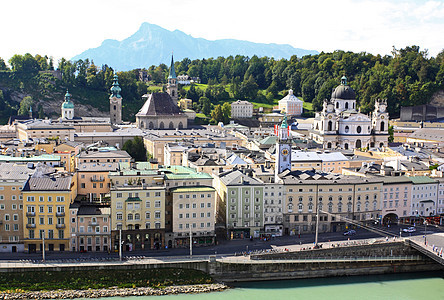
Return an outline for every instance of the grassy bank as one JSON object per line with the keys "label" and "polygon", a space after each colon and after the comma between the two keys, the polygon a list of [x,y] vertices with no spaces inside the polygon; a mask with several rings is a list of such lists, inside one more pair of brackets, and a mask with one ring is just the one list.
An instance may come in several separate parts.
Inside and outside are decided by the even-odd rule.
{"label": "grassy bank", "polygon": [[197,270],[173,269],[147,269],[145,270],[90,270],[63,272],[63,271],[40,272],[3,273],[0,277],[0,291],[12,291],[16,290],[21,291],[46,291],[62,289],[67,290],[75,290],[96,289],[112,287],[126,288],[143,287],[149,287],[158,288],[175,285],[186,285],[212,283],[213,281],[211,277],[205,273]]}

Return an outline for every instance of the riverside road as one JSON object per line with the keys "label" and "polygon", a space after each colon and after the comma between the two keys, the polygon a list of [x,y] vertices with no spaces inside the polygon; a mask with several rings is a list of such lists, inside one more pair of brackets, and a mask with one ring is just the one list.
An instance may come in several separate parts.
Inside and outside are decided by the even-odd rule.
{"label": "riverside road", "polygon": [[[219,241],[217,245],[206,247],[193,247],[193,255],[230,255],[250,251],[270,249],[274,247],[283,247],[288,246],[314,243],[314,234],[306,234],[299,236],[290,236],[276,237],[266,241],[258,239],[248,239],[224,241]],[[426,234],[444,232],[443,227],[427,226],[427,230],[424,226],[417,226],[415,232],[409,233],[402,232],[402,229],[409,227],[393,225],[390,228],[386,227],[374,227],[387,232],[386,236],[360,228],[356,229],[356,234],[351,236],[344,236],[342,232],[330,233],[320,233],[318,239],[319,244],[346,240],[355,241],[366,239],[399,236],[401,231],[401,237],[414,237],[419,240]],[[87,260],[91,258],[118,258],[118,253],[114,252],[110,253],[98,252],[81,253],[73,252],[52,252],[46,251],[46,260],[75,259]],[[185,256],[189,255],[189,248],[175,248],[173,249],[147,250],[123,252],[123,257],[135,257],[139,256],[148,257],[158,257]],[[36,253],[31,254],[25,253],[0,253],[0,260],[20,260],[24,259],[37,260],[42,259],[42,253]]]}

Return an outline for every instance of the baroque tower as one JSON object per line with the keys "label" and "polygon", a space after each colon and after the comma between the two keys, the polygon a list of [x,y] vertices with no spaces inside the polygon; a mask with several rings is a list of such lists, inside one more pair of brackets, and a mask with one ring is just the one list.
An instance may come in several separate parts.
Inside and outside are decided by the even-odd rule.
{"label": "baroque tower", "polygon": [[174,64],[173,56],[172,54],[171,64],[168,78],[167,91],[167,92],[170,96],[176,105],[177,105],[178,101],[178,94],[177,79],[175,71]]}
{"label": "baroque tower", "polygon": [[118,77],[115,73],[113,80],[113,83],[111,89],[110,87],[111,94],[109,98],[110,100],[110,120],[111,124],[121,124],[122,122],[122,98],[120,94],[121,89],[118,82]]}
{"label": "baroque tower", "polygon": [[71,94],[70,94],[67,89],[65,96],[65,99],[63,103],[62,104],[61,111],[62,115],[62,119],[73,119],[74,117],[74,104],[71,102],[70,97],[71,99]]}
{"label": "baroque tower", "polygon": [[287,122],[287,117],[285,114],[283,121],[281,125],[278,129],[278,139],[276,143],[276,156],[275,169],[276,183],[278,179],[278,175],[286,170],[291,170],[291,140],[289,136],[289,128]]}

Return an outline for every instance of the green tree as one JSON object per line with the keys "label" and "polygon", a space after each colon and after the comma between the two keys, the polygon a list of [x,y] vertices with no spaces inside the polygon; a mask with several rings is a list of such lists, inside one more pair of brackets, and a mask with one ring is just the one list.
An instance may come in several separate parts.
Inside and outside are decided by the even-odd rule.
{"label": "green tree", "polygon": [[28,115],[29,113],[30,108],[33,104],[33,100],[31,96],[25,96],[20,103],[20,107],[18,111],[18,115]]}
{"label": "green tree", "polygon": [[135,161],[146,161],[147,159],[147,152],[143,142],[143,139],[140,137],[136,137],[132,140],[129,140],[125,142],[122,148],[122,150],[127,151]]}
{"label": "green tree", "polygon": [[216,123],[223,122],[224,120],[223,112],[222,110],[222,106],[220,105],[216,105],[211,113],[212,121]]}
{"label": "green tree", "polygon": [[231,116],[231,104],[227,102],[226,102],[222,105],[222,109],[223,119],[224,124],[228,124],[230,120]]}
{"label": "green tree", "polygon": [[0,57],[0,70],[8,70],[8,67],[3,59]]}
{"label": "green tree", "polygon": [[209,99],[205,97],[201,97],[199,100],[199,105],[201,108],[202,113],[206,115],[207,117],[211,112],[211,103]]}

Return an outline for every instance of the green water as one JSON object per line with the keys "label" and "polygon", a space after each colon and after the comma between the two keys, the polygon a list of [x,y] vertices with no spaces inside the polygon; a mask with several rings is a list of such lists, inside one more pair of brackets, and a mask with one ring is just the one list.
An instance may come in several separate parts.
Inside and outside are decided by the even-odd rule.
{"label": "green water", "polygon": [[122,299],[127,300],[165,299],[172,300],[234,300],[239,299],[246,300],[250,299],[255,300],[275,300],[304,299],[315,300],[320,299],[324,300],[373,299],[388,299],[393,300],[397,299],[404,300],[417,299],[426,300],[430,299],[437,300],[444,299],[444,272],[429,273],[400,274],[371,276],[348,277],[317,279],[289,280],[258,282],[236,284],[232,289],[221,292],[217,292],[206,294],[178,295],[143,297],[128,297],[122,298],[118,297],[106,298],[112,300]]}

